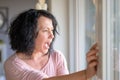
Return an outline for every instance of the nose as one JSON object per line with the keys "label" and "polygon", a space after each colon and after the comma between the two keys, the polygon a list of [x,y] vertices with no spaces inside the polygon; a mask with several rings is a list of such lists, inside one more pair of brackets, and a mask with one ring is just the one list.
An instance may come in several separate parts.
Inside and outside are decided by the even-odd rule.
{"label": "nose", "polygon": [[49,38],[53,39],[54,37],[53,31],[49,31]]}

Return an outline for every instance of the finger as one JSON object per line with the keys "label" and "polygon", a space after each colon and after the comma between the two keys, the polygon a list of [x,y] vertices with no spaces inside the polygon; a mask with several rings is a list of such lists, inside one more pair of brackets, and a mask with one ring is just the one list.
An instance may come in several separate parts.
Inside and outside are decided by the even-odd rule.
{"label": "finger", "polygon": [[89,49],[91,50],[96,49],[98,46],[98,44],[96,43]]}
{"label": "finger", "polygon": [[87,54],[88,57],[94,55],[96,55],[98,52],[98,50],[90,50]]}
{"label": "finger", "polygon": [[87,60],[88,64],[93,61],[97,61],[98,60],[98,56],[90,56],[86,58],[88,59]]}
{"label": "finger", "polygon": [[98,63],[97,61],[93,61],[87,65],[89,66],[87,67],[96,67]]}

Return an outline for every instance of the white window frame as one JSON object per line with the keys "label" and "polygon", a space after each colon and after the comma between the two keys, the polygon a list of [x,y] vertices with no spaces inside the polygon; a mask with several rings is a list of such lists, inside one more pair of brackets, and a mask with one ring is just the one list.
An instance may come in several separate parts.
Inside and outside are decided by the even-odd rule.
{"label": "white window frame", "polygon": [[[70,42],[69,40],[70,47],[69,52],[70,52],[69,57],[69,64],[70,62],[69,66],[70,72],[72,72],[84,69],[85,65],[84,63],[86,62],[85,55],[81,55],[79,54],[85,53],[85,49],[83,48],[85,45],[85,40],[84,36],[85,38],[85,32],[84,34],[85,26],[84,28],[85,24],[85,16],[84,12],[85,14],[84,6],[85,8],[84,3],[86,1],[82,0],[69,0],[69,5],[70,3],[69,10],[69,21],[70,19],[69,24],[70,22],[69,27],[69,34],[70,34],[69,38]],[[79,7],[80,4],[82,7]],[[82,66],[84,67],[79,67]]]}
{"label": "white window frame", "polygon": [[[69,52],[70,52],[69,57],[70,65],[69,63],[70,72],[79,71],[77,70],[82,70],[85,66],[85,59],[83,59],[85,55],[80,56],[82,55],[80,54],[84,54],[85,50],[83,49],[85,46],[85,40],[84,40],[85,35],[84,33],[86,32],[83,32],[85,28],[84,25],[85,27],[85,7],[84,3],[85,5],[85,0],[69,0],[69,21],[70,19],[69,24],[69,34],[70,34],[69,38],[70,42],[69,40],[70,47]],[[109,26],[112,25],[109,18],[110,14],[110,9],[109,7],[111,6],[110,3],[111,0],[98,0],[100,4],[99,3],[97,8],[99,9],[98,14],[99,18],[98,20],[97,27],[99,27],[99,30],[97,34],[99,36],[98,38],[98,42],[100,46],[100,51],[99,55],[100,57],[100,66],[97,68],[99,68],[97,76],[97,77],[101,78],[97,80],[114,80],[113,75],[114,73],[111,72],[111,70],[113,67],[110,62],[112,57],[111,58],[112,54],[108,55],[111,51],[110,38],[111,37],[110,32],[111,31]],[[83,67],[81,69],[80,66],[83,65]],[[100,19],[101,21],[99,24]],[[101,26],[100,24],[101,22]],[[83,64],[82,63],[83,61]]]}

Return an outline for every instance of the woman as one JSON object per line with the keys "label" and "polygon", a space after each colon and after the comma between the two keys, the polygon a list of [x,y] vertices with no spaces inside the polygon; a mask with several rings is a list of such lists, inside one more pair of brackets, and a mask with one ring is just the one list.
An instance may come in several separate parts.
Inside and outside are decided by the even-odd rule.
{"label": "woman", "polygon": [[61,52],[54,49],[53,48],[53,44],[57,30],[56,31],[57,22],[54,16],[50,13],[44,10],[39,10],[31,9],[24,12],[17,16],[17,17],[12,23],[9,32],[10,41],[11,47],[15,52],[14,54],[7,59],[4,65],[5,72],[6,78],[8,80],[86,80],[96,74],[97,58],[96,53],[99,51],[96,49],[97,45],[94,45],[90,50],[87,55],[88,67],[86,70],[81,71],[70,74],[69,73],[66,65],[66,61],[62,53]]}

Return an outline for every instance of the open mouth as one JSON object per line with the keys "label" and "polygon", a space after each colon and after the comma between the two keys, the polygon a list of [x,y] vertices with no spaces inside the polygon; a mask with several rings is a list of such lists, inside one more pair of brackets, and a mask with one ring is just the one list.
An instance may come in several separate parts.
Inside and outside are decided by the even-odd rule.
{"label": "open mouth", "polygon": [[51,42],[46,42],[45,44],[45,48],[47,49],[51,48],[50,47]]}
{"label": "open mouth", "polygon": [[49,48],[49,43],[45,43],[45,47],[48,48]]}

